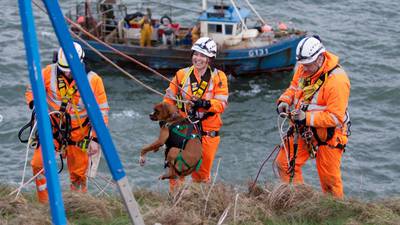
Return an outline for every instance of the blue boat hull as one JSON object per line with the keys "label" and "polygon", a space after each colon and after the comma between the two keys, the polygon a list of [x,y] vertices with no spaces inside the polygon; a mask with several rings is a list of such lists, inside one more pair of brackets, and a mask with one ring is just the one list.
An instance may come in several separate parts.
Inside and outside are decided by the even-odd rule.
{"label": "blue boat hull", "polygon": [[[221,52],[214,61],[215,66],[225,71],[226,73],[238,76],[261,73],[287,70],[291,70],[295,64],[295,52],[297,44],[305,35],[293,35],[293,36],[282,40],[273,44],[255,48],[227,50]],[[112,44],[113,47],[126,54],[153,68],[161,71],[170,70],[175,70],[191,65],[191,49],[160,47],[156,47],[148,48],[130,45]],[[112,59],[116,62],[123,65],[138,68],[136,64],[125,59],[98,42],[94,41],[86,41],[96,49]],[[95,52],[88,48],[85,44],[81,43],[85,51],[87,59],[94,62],[102,60]]]}

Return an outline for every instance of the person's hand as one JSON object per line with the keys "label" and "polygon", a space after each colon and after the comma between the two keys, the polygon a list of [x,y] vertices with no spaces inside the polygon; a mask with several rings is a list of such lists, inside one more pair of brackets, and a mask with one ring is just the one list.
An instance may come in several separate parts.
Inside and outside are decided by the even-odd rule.
{"label": "person's hand", "polygon": [[32,101],[34,100],[30,101],[28,105],[29,109],[31,109],[31,111],[34,107],[34,101]]}
{"label": "person's hand", "polygon": [[87,151],[89,156],[92,156],[99,153],[100,151],[100,145],[96,142],[92,140],[91,142],[90,140],[89,146]]}
{"label": "person's hand", "polygon": [[211,106],[211,104],[209,100],[198,99],[196,100],[192,100],[193,106],[193,108],[197,109],[200,108],[209,109]]}
{"label": "person's hand", "polygon": [[300,110],[296,110],[292,112],[292,117],[294,121],[297,125],[305,125],[306,123],[306,113],[304,111]]}
{"label": "person's hand", "polygon": [[289,113],[289,104],[285,102],[280,102],[277,107],[277,111],[280,116],[282,117],[286,117],[285,113],[286,114]]}

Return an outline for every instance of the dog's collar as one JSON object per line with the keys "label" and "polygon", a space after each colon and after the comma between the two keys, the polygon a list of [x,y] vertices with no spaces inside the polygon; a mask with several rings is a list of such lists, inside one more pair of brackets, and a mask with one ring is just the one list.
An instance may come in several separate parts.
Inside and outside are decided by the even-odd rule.
{"label": "dog's collar", "polygon": [[169,127],[169,124],[165,121],[159,121],[159,124],[160,128],[165,127]]}

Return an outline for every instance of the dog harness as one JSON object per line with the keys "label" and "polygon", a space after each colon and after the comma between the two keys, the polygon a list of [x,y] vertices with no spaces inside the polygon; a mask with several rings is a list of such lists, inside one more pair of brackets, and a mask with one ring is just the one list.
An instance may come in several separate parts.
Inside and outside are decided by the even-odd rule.
{"label": "dog harness", "polygon": [[[165,153],[165,158],[167,158],[169,151],[172,147],[180,148],[180,151],[174,162],[174,168],[178,175],[180,175],[184,172],[183,169],[183,164],[188,168],[187,171],[194,169],[198,171],[202,162],[202,158],[197,162],[195,166],[190,166],[184,159],[182,155],[182,151],[184,150],[188,140],[192,139],[197,138],[201,141],[201,137],[197,134],[193,134],[194,126],[193,124],[183,124],[179,123],[175,124],[169,124],[164,121],[160,122],[160,127],[167,127],[169,130],[169,136],[165,144],[167,147]],[[187,129],[186,134],[181,131]],[[178,168],[175,167],[176,163],[178,166]],[[165,165],[166,168],[169,165]]]}

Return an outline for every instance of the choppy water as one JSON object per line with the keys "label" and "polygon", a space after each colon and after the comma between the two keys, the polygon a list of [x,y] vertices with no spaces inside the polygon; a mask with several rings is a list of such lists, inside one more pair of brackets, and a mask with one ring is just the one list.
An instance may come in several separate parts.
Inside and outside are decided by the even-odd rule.
{"label": "choppy water", "polygon": [[[340,56],[342,64],[349,74],[352,85],[350,104],[350,111],[352,118],[352,133],[348,147],[342,161],[342,172],[346,195],[366,198],[378,198],[399,195],[400,173],[400,136],[399,131],[400,99],[400,73],[398,52],[400,48],[399,28],[400,20],[399,12],[400,2],[385,0],[344,0],[321,2],[316,0],[292,1],[252,0],[261,15],[273,24],[280,20],[301,29],[320,34],[327,48]],[[262,160],[279,141],[279,137],[276,123],[275,102],[279,95],[289,84],[291,73],[279,73],[273,75],[234,79],[230,81],[230,105],[223,117],[225,123],[222,129],[222,139],[217,158],[221,159],[218,175],[219,179],[232,184],[243,185],[256,173]],[[19,182],[23,166],[25,147],[17,141],[17,132],[30,116],[24,101],[24,90],[28,82],[24,48],[18,11],[17,1],[0,0],[3,9],[0,13],[0,64],[0,182],[14,183]],[[161,100],[158,96],[152,94],[114,70],[101,68],[96,71],[103,76],[111,108],[110,117],[110,130],[131,183],[142,187],[165,188],[165,182],[156,181],[162,170],[162,153],[149,155],[148,163],[145,168],[140,168],[137,163],[139,149],[145,144],[150,142],[158,133],[156,124],[149,121],[147,116],[153,104]],[[47,17],[35,9],[38,36],[40,43],[43,66],[51,60],[51,52],[57,48],[57,41]],[[167,87],[167,83],[148,73],[133,71],[136,76],[160,91]],[[319,184],[314,162],[310,161],[304,168],[305,180],[318,188]],[[261,180],[267,182],[277,181],[272,173],[270,164],[264,168]],[[198,1],[191,0],[180,5],[187,7],[198,8]],[[108,175],[108,169],[103,161],[100,170],[104,175]],[[76,1],[59,1],[64,9]],[[179,16],[189,22],[190,15],[180,11]],[[64,181],[68,175],[62,174]]]}

